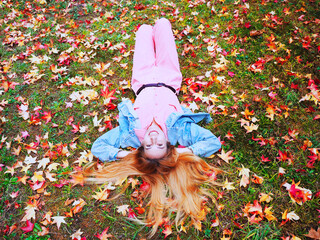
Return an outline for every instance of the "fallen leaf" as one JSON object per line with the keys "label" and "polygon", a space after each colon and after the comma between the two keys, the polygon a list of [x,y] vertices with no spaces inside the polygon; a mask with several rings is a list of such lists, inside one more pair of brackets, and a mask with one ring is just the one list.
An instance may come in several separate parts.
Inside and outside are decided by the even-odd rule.
{"label": "fallen leaf", "polygon": [[64,219],[67,217],[60,216],[56,216],[51,218],[53,219],[52,224],[57,224],[58,230],[63,222],[64,223],[67,224]]}
{"label": "fallen leaf", "polygon": [[35,224],[31,223],[28,219],[26,222],[26,226],[25,227],[21,227],[21,230],[25,231],[23,232],[25,233],[33,231],[34,225]]}
{"label": "fallen leaf", "polygon": [[231,160],[235,158],[231,156],[231,152],[232,154],[233,150],[231,150],[226,153],[225,153],[224,149],[221,149],[221,154],[217,154],[218,156],[226,162],[229,163],[229,160]]}
{"label": "fallen leaf", "polygon": [[233,190],[235,189],[235,187],[231,185],[235,184],[232,182],[228,182],[228,179],[226,179],[225,182],[224,182],[222,187],[224,188],[222,189]]}
{"label": "fallen leaf", "polygon": [[266,217],[268,221],[274,221],[274,220],[276,221],[277,219],[273,214],[271,211],[272,207],[265,207],[264,211],[265,217]]}
{"label": "fallen leaf", "polygon": [[43,226],[41,226],[41,230],[42,231],[38,232],[38,236],[44,236],[48,234],[49,233],[49,229]]}
{"label": "fallen leaf", "polygon": [[273,195],[271,194],[260,193],[259,196],[259,202],[267,202],[268,203],[274,199],[269,195]]}
{"label": "fallen leaf", "polygon": [[94,236],[101,240],[109,240],[107,239],[113,237],[113,235],[109,234],[107,234],[109,227],[108,227],[105,229],[104,230],[101,234],[97,234]]}
{"label": "fallen leaf", "polygon": [[129,205],[122,205],[117,207],[117,212],[123,214],[121,215],[126,216],[127,212],[128,214],[129,209]]}
{"label": "fallen leaf", "polygon": [[162,233],[166,236],[163,238],[166,238],[170,235],[172,234],[172,226],[170,225],[166,225],[165,228]]}
{"label": "fallen leaf", "polygon": [[313,239],[319,240],[320,238],[320,228],[319,226],[316,232],[312,227],[309,231],[307,235],[306,233],[305,236]]}
{"label": "fallen leaf", "polygon": [[76,232],[70,236],[72,240],[78,239],[76,240],[81,240],[81,234],[84,232],[81,232],[81,229],[78,229],[77,232]]}
{"label": "fallen leaf", "polygon": [[251,122],[250,126],[242,126],[248,131],[245,133],[249,133],[258,129],[259,125],[255,125],[252,123]]}

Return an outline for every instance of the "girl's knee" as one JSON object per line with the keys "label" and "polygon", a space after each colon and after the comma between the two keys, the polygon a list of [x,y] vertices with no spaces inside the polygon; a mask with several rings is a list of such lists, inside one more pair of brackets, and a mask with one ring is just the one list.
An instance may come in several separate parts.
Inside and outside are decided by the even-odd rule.
{"label": "girl's knee", "polygon": [[144,24],[140,26],[138,30],[138,32],[145,31],[152,31],[153,29],[153,27],[152,26],[147,24]]}
{"label": "girl's knee", "polygon": [[171,27],[171,24],[169,20],[165,18],[162,18],[156,21],[156,25],[170,25]]}

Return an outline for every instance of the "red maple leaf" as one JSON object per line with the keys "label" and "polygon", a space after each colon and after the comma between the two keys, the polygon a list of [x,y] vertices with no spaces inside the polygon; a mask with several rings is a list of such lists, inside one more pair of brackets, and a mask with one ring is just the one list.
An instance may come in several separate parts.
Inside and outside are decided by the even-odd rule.
{"label": "red maple leaf", "polygon": [[164,238],[167,238],[171,233],[172,235],[172,229],[171,225],[167,225],[166,224],[165,229],[162,233],[166,235],[165,236]]}
{"label": "red maple leaf", "polygon": [[26,222],[27,225],[25,227],[21,227],[21,230],[25,231],[23,232],[25,233],[33,231],[34,225],[35,224],[31,223],[28,219]]}
{"label": "red maple leaf", "polygon": [[73,130],[70,130],[74,133],[77,133],[80,129],[80,128],[79,121],[77,125],[73,124],[71,124],[73,128]]}
{"label": "red maple leaf", "polygon": [[69,65],[71,61],[71,59],[69,55],[65,53],[64,53],[60,55],[57,61],[59,62],[59,65],[65,65],[63,64],[68,65]]}
{"label": "red maple leaf", "polygon": [[69,118],[66,122],[67,125],[72,125],[70,124],[74,121],[74,117],[73,116],[69,117]]}
{"label": "red maple leaf", "polygon": [[41,119],[46,120],[46,125],[50,120],[51,122],[52,116],[51,112],[46,112],[46,110],[43,114],[43,117],[42,115]]}
{"label": "red maple leaf", "polygon": [[101,240],[106,240],[111,237],[113,237],[113,235],[109,234],[107,234],[109,227],[108,227],[100,234],[98,234],[98,233],[94,236]]}
{"label": "red maple leaf", "polygon": [[30,118],[30,120],[28,121],[30,125],[38,125],[40,123],[40,119],[37,117],[33,115],[31,115]]}
{"label": "red maple leaf", "polygon": [[264,157],[264,155],[261,156],[261,161],[263,162],[267,162],[271,161],[268,157]]}
{"label": "red maple leaf", "polygon": [[140,190],[147,192],[151,191],[150,190],[150,184],[144,181],[143,182],[140,186]]}
{"label": "red maple leaf", "polygon": [[132,208],[129,208],[128,217],[129,218],[136,218],[136,215]]}
{"label": "red maple leaf", "polygon": [[111,101],[117,99],[117,98],[113,96],[116,90],[117,89],[114,89],[110,91],[109,90],[108,86],[106,86],[104,90],[102,88],[101,93],[100,95],[104,97],[105,98],[106,98],[105,104],[107,104],[107,105],[111,103]]}
{"label": "red maple leaf", "polygon": [[292,154],[289,152],[283,151],[283,152],[279,150],[279,157],[276,158],[279,160],[285,162],[285,161],[289,161],[290,164],[293,163]]}
{"label": "red maple leaf", "polygon": [[143,214],[145,212],[145,208],[141,207],[135,207],[135,209],[139,215]]}
{"label": "red maple leaf", "polygon": [[300,202],[304,203],[305,202],[310,199],[310,193],[307,191],[301,190],[303,189],[296,188],[296,184],[292,184],[289,190],[289,194],[295,201],[299,203]]}
{"label": "red maple leaf", "polygon": [[298,129],[295,129],[291,130],[290,127],[288,131],[289,134],[292,138],[296,138],[299,134],[300,133],[296,130]]}

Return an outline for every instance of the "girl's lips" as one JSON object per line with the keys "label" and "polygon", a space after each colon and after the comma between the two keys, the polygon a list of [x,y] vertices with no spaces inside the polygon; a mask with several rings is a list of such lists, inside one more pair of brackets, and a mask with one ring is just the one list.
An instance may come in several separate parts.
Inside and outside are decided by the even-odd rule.
{"label": "girl's lips", "polygon": [[153,133],[159,134],[158,131],[154,130],[153,130],[149,132],[149,135]]}

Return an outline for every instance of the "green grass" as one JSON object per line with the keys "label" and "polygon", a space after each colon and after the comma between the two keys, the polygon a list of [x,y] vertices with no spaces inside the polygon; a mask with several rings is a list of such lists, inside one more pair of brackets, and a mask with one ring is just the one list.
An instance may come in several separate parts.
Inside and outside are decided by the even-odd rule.
{"label": "green grass", "polygon": [[[213,205],[202,225],[202,232],[190,226],[185,234],[172,226],[172,233],[167,239],[217,239],[224,237],[234,239],[277,239],[296,236],[303,240],[311,227],[317,230],[320,205],[316,193],[320,191],[318,158],[311,169],[309,163],[312,150],[320,148],[319,133],[319,120],[313,120],[319,113],[319,100],[302,100],[310,91],[310,84],[315,83],[315,93],[320,90],[319,31],[318,16],[320,11],[318,1],[245,1],[222,0],[213,2],[189,1],[160,2],[155,0],[143,1],[96,1],[88,0],[72,2],[48,1],[37,1],[0,2],[0,27],[1,33],[0,58],[0,163],[4,165],[0,174],[0,235],[7,239],[67,239],[80,228],[87,239],[98,239],[94,236],[109,227],[108,232],[118,239],[144,239],[151,228],[130,221],[117,212],[117,206],[128,204],[133,210],[141,203],[132,196],[135,190],[130,188],[119,198],[109,202],[97,201],[92,197],[98,186],[72,186],[71,182],[59,188],[54,185],[69,179],[69,174],[79,167],[73,162],[79,159],[83,151],[89,151],[94,140],[105,132],[93,126],[93,118],[96,114],[103,127],[109,119],[113,126],[117,125],[117,109],[111,110],[103,105],[104,99],[100,94],[106,82],[110,90],[122,88],[121,81],[130,81],[136,30],[140,24],[154,24],[155,20],[162,17],[169,18],[174,31],[181,70],[184,78],[179,98],[185,105],[195,101],[201,111],[209,111],[213,119],[211,123],[201,125],[220,137],[225,152],[234,150],[229,165],[217,156],[205,160],[226,171],[219,178],[219,182],[234,182],[235,190],[216,189],[224,196],[217,201],[221,208],[220,212]],[[260,202],[262,208],[271,207],[277,221],[268,221],[265,217],[257,224],[249,222],[243,211],[246,205],[259,199],[260,193],[270,193],[273,199],[270,203]],[[43,225],[43,216],[51,210],[53,216],[63,216],[74,206],[65,204],[67,199],[80,199],[84,199],[86,204],[81,211],[66,219],[58,231],[56,224]],[[300,182],[301,187],[311,190],[313,198],[300,205],[293,203],[282,183]],[[36,225],[31,232],[26,233],[20,228],[27,225],[22,222],[29,198],[36,198],[39,202],[35,217],[29,220]],[[71,93],[82,90],[94,90],[99,94],[98,99],[72,102],[73,106],[66,109]],[[31,179],[36,171],[43,171],[43,178],[49,171],[57,180],[53,182],[46,178],[45,189],[31,190]],[[264,179],[262,184],[250,182],[247,187],[240,187],[239,169],[243,166],[250,169],[250,180],[254,173]],[[36,162],[50,155],[50,163],[43,169],[37,169],[38,163],[32,164],[27,172],[21,171],[27,156],[37,157]],[[40,120],[38,125],[31,124],[29,119],[24,120],[19,114],[18,107],[23,103],[28,104],[29,115]],[[95,79],[98,85],[69,85],[69,79],[76,76]],[[117,105],[123,97],[134,99],[134,94],[129,90],[118,90],[112,103]],[[281,225],[284,210],[293,211],[301,218]],[[34,67],[38,68],[41,78],[31,84],[25,84],[27,74],[31,73]],[[242,118],[252,123],[254,116],[259,129],[248,132],[239,122]],[[88,127],[86,131],[73,133],[73,126],[66,123],[71,116],[75,119],[72,124]],[[279,160],[279,151],[291,153],[293,164]],[[214,67],[222,55],[228,62],[225,69],[218,71]],[[93,68],[99,63],[112,63],[102,75]],[[70,56],[70,63],[59,64],[58,60],[63,51]],[[47,61],[37,64],[30,61],[32,56],[42,57],[49,56]],[[252,71],[252,66],[261,59],[267,60],[259,71]],[[201,91],[204,97],[216,97],[207,101],[196,99],[194,94]],[[154,235],[154,239],[164,239],[164,226]],[[269,119],[267,111],[269,105],[275,109],[274,119]],[[59,68],[67,67],[61,74],[49,70],[54,65]],[[43,112],[52,112],[52,119],[47,124]],[[39,236],[42,227],[47,227],[50,232],[44,236]],[[296,138],[289,136],[289,128],[300,133]],[[208,51],[209,43],[216,47],[213,57]],[[28,152],[27,145],[38,144],[34,152]],[[220,222],[218,227],[212,227],[212,220],[218,217]],[[25,185],[17,180],[25,175],[29,177]],[[19,141],[23,131],[28,131],[30,136]],[[211,83],[207,87],[196,85],[198,81]],[[61,154],[61,145],[65,145],[69,153]],[[56,169],[47,169],[52,162],[59,164]],[[244,116],[245,109],[253,111],[253,115]],[[10,235],[5,229],[16,224]],[[262,155],[269,158],[270,162],[261,162]],[[277,93],[275,101],[269,96],[270,92]],[[6,88],[7,81],[17,86]],[[285,169],[285,174],[279,175],[280,167]],[[17,191],[19,195],[14,199],[11,194]],[[125,48],[112,48],[123,43]],[[115,61],[115,57],[122,57],[119,63]],[[255,31],[261,31],[257,36],[251,34]],[[20,146],[20,154],[13,154]],[[59,53],[51,53],[52,49],[57,49]],[[230,139],[226,136],[229,132],[233,135]],[[13,175],[8,171],[14,166]],[[191,51],[184,50],[187,46],[191,47]],[[95,36],[97,40],[92,41],[91,36]],[[87,56],[87,62],[80,62]],[[127,64],[126,70],[120,64]],[[292,88],[292,83],[299,88]],[[231,234],[224,234],[229,229]],[[187,26],[192,30],[188,33]]]}

